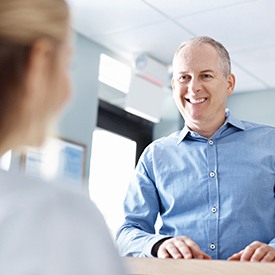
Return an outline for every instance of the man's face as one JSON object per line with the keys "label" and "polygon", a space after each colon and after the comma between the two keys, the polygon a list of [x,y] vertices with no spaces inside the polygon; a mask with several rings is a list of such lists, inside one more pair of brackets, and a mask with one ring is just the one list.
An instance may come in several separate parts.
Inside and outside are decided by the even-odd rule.
{"label": "man's face", "polygon": [[175,58],[173,65],[173,76],[172,83],[174,100],[187,125],[193,130],[197,130],[201,127],[211,127],[213,123],[217,124],[217,121],[223,121],[225,117],[226,100],[228,96],[232,94],[234,86],[234,76],[232,75],[225,77],[220,58],[215,48],[208,44],[204,44],[200,45],[188,45],[182,48]]}

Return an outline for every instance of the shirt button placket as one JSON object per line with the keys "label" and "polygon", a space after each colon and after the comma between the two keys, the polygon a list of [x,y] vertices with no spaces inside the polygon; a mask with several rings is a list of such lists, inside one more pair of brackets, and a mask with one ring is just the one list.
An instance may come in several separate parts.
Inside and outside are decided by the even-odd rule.
{"label": "shirt button placket", "polygon": [[209,139],[207,142],[207,151],[208,169],[208,174],[209,202],[210,211],[211,215],[209,215],[209,230],[208,234],[209,248],[209,255],[211,255],[213,259],[218,259],[218,229],[219,217],[218,213],[219,199],[219,187],[218,176],[217,171],[218,173],[217,150],[217,144],[215,140]]}

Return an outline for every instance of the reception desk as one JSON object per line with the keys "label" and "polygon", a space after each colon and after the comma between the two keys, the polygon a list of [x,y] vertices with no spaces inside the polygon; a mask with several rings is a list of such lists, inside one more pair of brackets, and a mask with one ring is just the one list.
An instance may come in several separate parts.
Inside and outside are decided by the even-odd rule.
{"label": "reception desk", "polygon": [[197,275],[239,275],[237,274],[246,275],[275,275],[275,263],[262,263],[240,262],[236,262],[217,260],[180,260],[168,259],[146,258],[129,258],[127,257],[123,259],[128,270],[128,275]]}

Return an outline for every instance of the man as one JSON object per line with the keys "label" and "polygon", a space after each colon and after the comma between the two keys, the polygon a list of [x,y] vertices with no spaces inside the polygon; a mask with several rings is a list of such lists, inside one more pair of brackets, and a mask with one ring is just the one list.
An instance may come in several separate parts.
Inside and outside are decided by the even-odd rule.
{"label": "man", "polygon": [[[275,128],[238,120],[226,109],[226,99],[232,94],[235,84],[235,76],[231,73],[230,56],[222,44],[208,37],[195,37],[180,46],[174,55],[172,85],[175,102],[185,121],[185,125],[182,130],[155,141],[145,149],[138,163],[125,200],[125,220],[118,232],[116,240],[121,254],[129,256],[171,258],[224,259],[246,261],[275,261]],[[159,214],[163,223],[158,233],[155,232],[155,222]]]}

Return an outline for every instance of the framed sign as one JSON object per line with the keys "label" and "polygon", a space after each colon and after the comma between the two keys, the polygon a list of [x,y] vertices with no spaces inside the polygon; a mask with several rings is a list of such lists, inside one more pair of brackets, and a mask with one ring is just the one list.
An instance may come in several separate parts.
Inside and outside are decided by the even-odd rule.
{"label": "framed sign", "polygon": [[82,182],[84,174],[86,149],[84,145],[65,139],[59,137],[55,137],[49,139],[47,143],[42,147],[39,148],[27,147],[25,151],[22,156],[22,166],[23,170],[26,175],[43,179],[50,180],[58,180],[56,179],[64,180],[75,183],[79,183]]}

